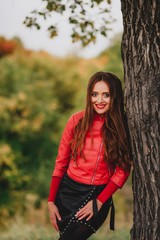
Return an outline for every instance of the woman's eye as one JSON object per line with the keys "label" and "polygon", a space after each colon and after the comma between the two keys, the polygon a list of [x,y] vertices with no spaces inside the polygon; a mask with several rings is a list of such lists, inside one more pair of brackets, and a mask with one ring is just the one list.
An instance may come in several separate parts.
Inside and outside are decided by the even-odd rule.
{"label": "woman's eye", "polygon": [[106,98],[110,97],[110,94],[108,93],[104,93],[104,97]]}
{"label": "woman's eye", "polygon": [[97,95],[96,91],[95,93],[94,91],[92,94],[92,97],[96,97]]}

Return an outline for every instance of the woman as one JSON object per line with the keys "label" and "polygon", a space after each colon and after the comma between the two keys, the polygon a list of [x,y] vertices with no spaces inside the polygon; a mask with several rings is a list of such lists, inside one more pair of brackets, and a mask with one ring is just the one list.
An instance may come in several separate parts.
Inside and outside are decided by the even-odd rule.
{"label": "woman", "polygon": [[52,177],[48,201],[48,205],[51,222],[54,228],[60,232],[60,240],[87,240],[92,234],[98,230],[105,220],[111,206],[111,229],[114,229],[113,221],[114,209],[112,199],[112,195],[117,189],[122,187],[129,175],[131,162],[129,140],[123,102],[123,94],[120,80],[112,73],[105,72],[98,72],[90,78],[88,85],[86,106],[85,110],[74,114],[71,116],[65,128],[61,139],[55,166]]}

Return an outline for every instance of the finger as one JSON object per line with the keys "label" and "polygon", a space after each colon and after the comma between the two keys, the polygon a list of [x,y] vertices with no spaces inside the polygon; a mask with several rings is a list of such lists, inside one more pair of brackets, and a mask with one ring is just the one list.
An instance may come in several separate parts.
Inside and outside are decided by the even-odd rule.
{"label": "finger", "polygon": [[78,218],[78,220],[82,220],[82,219],[91,215],[93,213],[89,212],[87,212],[85,213]]}
{"label": "finger", "polygon": [[87,216],[89,215],[82,215],[82,216],[78,218],[78,220],[82,220],[83,219]]}
{"label": "finger", "polygon": [[57,209],[56,213],[55,213],[58,220],[61,221],[61,217],[58,210]]}
{"label": "finger", "polygon": [[53,227],[56,228],[55,225],[56,225],[55,222],[55,217],[51,216],[50,215],[50,220]]}
{"label": "finger", "polygon": [[88,216],[88,218],[85,220],[88,221],[92,218],[92,214],[89,215],[90,216],[87,215],[84,215],[77,219],[80,220],[81,220],[87,217]]}
{"label": "finger", "polygon": [[57,220],[54,224],[54,226],[57,232],[59,232],[59,228],[57,222]]}
{"label": "finger", "polygon": [[54,223],[56,230],[59,231],[59,228],[57,222],[57,218],[60,222],[61,221],[61,217],[58,210],[57,210],[55,214],[56,214],[56,217]]}
{"label": "finger", "polygon": [[57,213],[56,212],[51,214],[50,213],[50,217],[51,223],[56,230],[57,231],[59,231],[57,223],[57,215],[56,217]]}
{"label": "finger", "polygon": [[57,226],[57,221],[55,217],[51,217],[50,220],[51,218],[51,223],[53,227],[54,227],[57,232],[59,231],[58,224]]}
{"label": "finger", "polygon": [[76,216],[78,216],[82,214],[87,211],[88,207],[86,204],[84,207],[79,210],[76,214]]}
{"label": "finger", "polygon": [[91,213],[86,220],[87,221],[88,221],[93,217],[93,213]]}
{"label": "finger", "polygon": [[84,213],[84,209],[82,209],[78,211],[75,215],[77,217],[78,217]]}
{"label": "finger", "polygon": [[79,217],[86,213],[87,211],[87,209],[82,209],[78,212],[77,212],[75,216],[78,217]]}

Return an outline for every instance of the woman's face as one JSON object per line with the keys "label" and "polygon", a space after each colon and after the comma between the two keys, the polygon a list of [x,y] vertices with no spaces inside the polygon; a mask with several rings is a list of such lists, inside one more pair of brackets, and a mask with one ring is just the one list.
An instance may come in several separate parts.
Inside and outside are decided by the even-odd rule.
{"label": "woman's face", "polygon": [[97,82],[93,88],[91,96],[91,101],[93,105],[93,109],[94,109],[96,113],[102,115],[108,111],[110,107],[110,93],[108,85],[103,81],[98,81],[100,82]]}

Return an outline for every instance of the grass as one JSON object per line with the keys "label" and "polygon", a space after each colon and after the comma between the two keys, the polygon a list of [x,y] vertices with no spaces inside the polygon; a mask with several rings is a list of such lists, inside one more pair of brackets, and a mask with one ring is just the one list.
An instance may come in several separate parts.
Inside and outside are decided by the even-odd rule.
{"label": "grass", "polygon": [[[35,201],[36,197],[29,193],[25,202],[25,209],[18,214],[14,217],[4,221],[3,229],[0,225],[0,240],[58,240],[58,234],[52,227],[49,221],[49,216],[47,206],[47,201],[42,202],[41,206],[35,209]],[[132,212],[131,195],[127,188],[114,195],[114,199],[116,210],[115,221],[115,225],[116,231],[111,231],[108,229],[109,223],[109,217],[100,229],[93,235],[88,240],[130,240],[130,230],[132,226]],[[18,208],[16,212],[18,213]]]}
{"label": "grass", "polygon": [[[52,225],[38,224],[32,224],[26,223],[22,221],[21,217],[17,217],[14,221],[6,231],[1,231],[0,234],[0,239],[3,240],[56,240],[58,239],[58,235],[51,226]],[[106,222],[103,227],[95,234],[90,237],[89,240],[129,240],[130,238],[129,229],[121,228],[114,231],[111,231],[107,229]]]}

